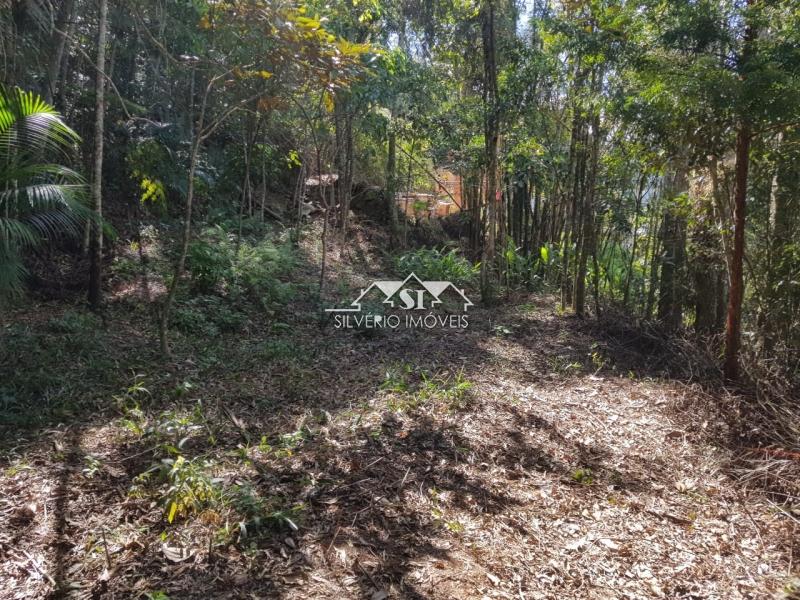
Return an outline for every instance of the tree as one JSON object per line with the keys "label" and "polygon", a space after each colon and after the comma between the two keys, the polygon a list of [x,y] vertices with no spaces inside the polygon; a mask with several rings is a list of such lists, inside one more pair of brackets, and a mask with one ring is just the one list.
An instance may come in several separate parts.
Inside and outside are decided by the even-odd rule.
{"label": "tree", "polygon": [[[173,56],[164,45],[151,36],[162,55],[185,72],[190,71],[193,82],[201,67],[200,76],[208,78],[198,112],[191,125],[186,190],[178,254],[166,294],[157,309],[160,351],[165,356],[170,356],[169,335],[170,317],[180,283],[185,273],[187,256],[191,240],[197,170],[203,146],[234,114],[244,111],[260,110],[273,99],[279,83],[290,83],[301,89],[315,85],[320,87],[320,102],[330,94],[330,90],[345,87],[361,73],[361,57],[372,49],[369,45],[352,43],[335,37],[324,28],[320,20],[305,16],[305,11],[275,6],[265,7],[256,0],[242,0],[234,5],[221,7],[219,12],[204,15],[199,22],[202,28],[213,33],[213,40],[220,48],[206,47],[206,59],[188,57],[182,61]],[[244,62],[252,57],[255,47],[264,50],[258,53],[258,64]],[[323,266],[320,274],[324,276],[324,254],[325,244],[323,239]],[[194,117],[193,105],[189,113]]]}
{"label": "tree", "polygon": [[103,211],[102,201],[103,158],[104,140],[106,59],[107,16],[108,8],[108,0],[100,0],[99,4],[95,94],[95,121],[93,175],[91,187],[92,207],[95,213],[95,218],[91,229],[90,256],[90,264],[88,300],[90,305],[94,310],[98,310],[102,303],[102,270],[103,236],[101,224]]}
{"label": "tree", "polygon": [[658,310],[658,319],[666,331],[675,333],[682,324],[685,295],[684,269],[685,265],[686,229],[686,197],[688,193],[688,177],[685,159],[679,158],[672,163],[666,187],[665,205],[662,226],[662,255],[660,260],[661,274],[659,285]]}
{"label": "tree", "polygon": [[496,278],[495,251],[498,222],[498,211],[501,206],[501,190],[497,183],[498,169],[499,121],[497,90],[497,72],[495,42],[495,9],[493,0],[487,0],[482,7],[481,18],[484,75],[483,82],[485,163],[486,180],[484,196],[484,204],[486,211],[485,236],[481,261],[481,294],[484,301],[490,300],[493,295]]}
{"label": "tree", "polygon": [[0,86],[0,294],[20,293],[26,272],[21,253],[46,239],[53,239],[64,234],[79,234],[81,221],[87,217],[87,211],[81,201],[84,187],[81,177],[74,171],[56,162],[65,159],[74,150],[79,139],[78,135],[65,124],[57,112],[34,93]]}
{"label": "tree", "polygon": [[[346,230],[352,184],[381,185],[394,248],[416,226],[394,206],[398,190],[427,187],[441,166],[461,176],[463,213],[448,231],[458,233],[464,254],[481,264],[481,289],[486,300],[501,290],[561,287],[563,307],[585,316],[593,294],[594,312],[616,303],[674,333],[689,325],[714,344],[727,316],[726,362],[732,375],[738,353],[791,356],[798,343],[798,219],[797,134],[800,100],[800,17],[791,1],[674,0],[535,2],[523,11],[511,0],[368,2],[161,1],[132,0],[108,5],[106,43],[99,42],[98,2],[25,0],[0,13],[0,53],[6,58],[0,78],[53,97],[86,142],[78,157],[88,167],[94,208],[158,227],[164,217],[177,219],[174,260],[167,295],[159,299],[160,347],[168,349],[169,315],[193,266],[185,251],[196,241],[195,224],[212,216],[239,219],[239,238],[260,194],[262,214],[283,221],[280,209],[269,210],[266,199],[276,202],[288,181],[295,186],[290,214],[301,215],[305,180],[319,171],[336,169],[340,181],[334,193],[316,197],[326,209],[324,255],[332,222]],[[103,232],[93,226],[90,297],[99,305]],[[320,264],[321,290],[329,272]]]}
{"label": "tree", "polygon": [[59,8],[56,20],[52,31],[51,40],[51,55],[49,61],[47,74],[45,100],[52,105],[60,84],[59,78],[61,73],[64,54],[67,38],[67,31],[68,25],[73,16],[74,4],[75,0],[64,0]]}

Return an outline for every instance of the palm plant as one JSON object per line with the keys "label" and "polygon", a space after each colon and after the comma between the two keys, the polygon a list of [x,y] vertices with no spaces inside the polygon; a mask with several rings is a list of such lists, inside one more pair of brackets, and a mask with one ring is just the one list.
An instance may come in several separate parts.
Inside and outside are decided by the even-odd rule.
{"label": "palm plant", "polygon": [[82,202],[85,186],[79,174],[60,163],[66,160],[80,138],[73,130],[66,125],[56,110],[34,93],[0,85],[0,295],[19,292],[26,272],[21,256],[22,252],[45,240],[68,234],[78,234],[85,219],[92,213]]}

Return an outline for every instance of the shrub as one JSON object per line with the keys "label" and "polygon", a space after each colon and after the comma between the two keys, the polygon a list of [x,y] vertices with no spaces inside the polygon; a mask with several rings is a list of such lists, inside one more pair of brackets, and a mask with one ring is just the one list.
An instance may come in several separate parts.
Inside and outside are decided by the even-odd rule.
{"label": "shrub", "polygon": [[278,278],[289,273],[295,265],[296,259],[293,248],[289,244],[275,245],[268,241],[262,241],[256,244],[242,243],[236,258],[234,271],[237,282],[244,291],[259,298],[263,304],[267,305],[275,303],[284,304],[290,300],[293,294],[292,287],[288,284],[281,282]]}
{"label": "shrub", "polygon": [[459,255],[455,249],[446,250],[424,248],[404,253],[396,259],[396,268],[405,275],[414,272],[420,279],[429,280],[447,281],[459,285],[473,284],[479,271],[478,265],[474,265],[464,257]]}
{"label": "shrub", "polygon": [[163,459],[161,471],[163,478],[168,482],[169,486],[164,496],[167,521],[171,524],[176,516],[183,516],[197,512],[212,502],[220,496],[220,490],[216,482],[207,475],[206,470],[210,465],[206,462],[199,459],[187,460],[181,455],[174,459]]}
{"label": "shrub", "polygon": [[247,321],[247,315],[233,308],[222,297],[203,295],[185,301],[175,308],[172,319],[174,326],[178,329],[187,333],[198,333],[205,336],[215,336],[224,332],[233,332],[241,330]]}
{"label": "shrub", "polygon": [[237,248],[235,237],[229,235],[220,227],[205,229],[200,238],[190,246],[187,263],[194,289],[203,293],[222,292],[234,297],[245,294],[257,299],[267,308],[275,304],[284,304],[290,300],[293,294],[292,287],[278,279],[291,271],[296,262],[295,252],[291,245],[283,243],[277,244],[270,240],[252,241],[240,238]]}
{"label": "shrub", "polygon": [[57,163],[66,160],[80,140],[79,136],[65,124],[60,115],[36,94],[0,84],[0,194],[0,292],[3,296],[21,293],[26,272],[23,255],[40,242],[67,234],[77,237],[85,219],[94,219],[93,215],[83,204],[85,188],[79,174]]}
{"label": "shrub", "polygon": [[195,290],[207,293],[215,290],[226,279],[232,278],[233,272],[234,252],[226,233],[219,228],[212,228],[204,231],[204,239],[197,240],[190,245],[187,257],[187,263],[192,279],[192,285]]}
{"label": "shrub", "polygon": [[109,273],[111,276],[126,280],[130,280],[133,279],[141,273],[143,269],[142,264],[137,260],[135,260],[126,256],[116,256],[113,261],[109,269]]}
{"label": "shrub", "polygon": [[136,477],[128,495],[134,497],[141,496],[154,478],[163,485],[160,494],[167,522],[172,523],[176,517],[183,517],[198,513],[204,508],[215,503],[222,497],[222,490],[218,480],[212,479],[208,473],[212,464],[199,458],[188,460],[179,454],[176,458],[163,459],[161,462]]}

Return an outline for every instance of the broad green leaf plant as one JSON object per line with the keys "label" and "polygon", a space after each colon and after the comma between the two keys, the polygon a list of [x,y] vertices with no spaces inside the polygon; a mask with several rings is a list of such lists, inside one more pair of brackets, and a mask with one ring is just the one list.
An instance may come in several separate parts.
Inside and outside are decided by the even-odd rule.
{"label": "broad green leaf plant", "polygon": [[79,234],[81,224],[92,214],[83,203],[85,185],[80,175],[64,165],[80,138],[63,120],[57,111],[36,94],[19,89],[0,86],[0,296],[16,293],[21,290],[26,271],[22,258],[23,252],[46,240],[69,234]]}

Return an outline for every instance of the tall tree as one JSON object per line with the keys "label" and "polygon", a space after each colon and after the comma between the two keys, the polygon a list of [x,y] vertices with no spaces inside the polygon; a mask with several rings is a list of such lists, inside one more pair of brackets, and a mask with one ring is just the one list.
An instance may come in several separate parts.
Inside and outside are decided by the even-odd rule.
{"label": "tall tree", "polygon": [[[741,334],[742,308],[744,293],[744,262],[748,175],[750,159],[751,129],[750,117],[743,109],[738,116],[735,151],[734,209],[733,213],[734,229],[731,265],[729,297],[726,322],[724,372],[727,379],[734,380],[739,377],[739,354]],[[743,81],[747,79],[750,60],[757,34],[753,11],[757,0],[747,0],[743,46],[738,63],[739,76]]]}
{"label": "tall tree", "polygon": [[53,29],[51,37],[51,55],[49,61],[46,83],[45,100],[52,105],[60,84],[59,78],[61,73],[65,47],[66,46],[68,25],[73,17],[74,0],[64,0],[58,10],[58,14]]}
{"label": "tall tree", "polygon": [[88,300],[90,305],[94,310],[98,310],[102,303],[102,269],[103,237],[102,218],[103,212],[102,189],[104,137],[106,67],[106,49],[108,17],[108,0],[99,0],[98,15],[98,24],[95,93],[94,156],[91,189],[92,207],[95,213],[95,218],[92,223],[90,249],[90,264]]}
{"label": "tall tree", "polygon": [[662,227],[662,255],[660,260],[661,274],[659,285],[658,318],[665,330],[672,332],[677,331],[682,322],[685,291],[684,290],[684,277],[686,230],[685,201],[688,190],[688,176],[685,158],[678,158],[671,164],[672,172],[668,176],[670,180],[666,187],[665,206]]}
{"label": "tall tree", "polygon": [[498,213],[501,197],[501,191],[497,181],[498,171],[499,121],[497,95],[497,77],[495,25],[495,8],[493,0],[485,0],[481,14],[484,74],[483,81],[484,131],[486,181],[484,194],[486,213],[485,233],[481,261],[481,293],[484,301],[490,300],[493,294],[496,281],[496,269],[495,260]]}

